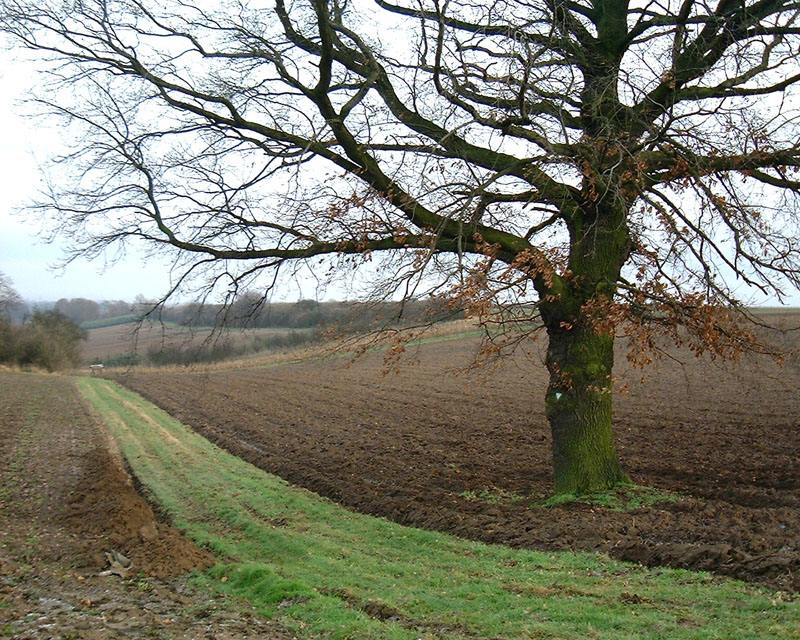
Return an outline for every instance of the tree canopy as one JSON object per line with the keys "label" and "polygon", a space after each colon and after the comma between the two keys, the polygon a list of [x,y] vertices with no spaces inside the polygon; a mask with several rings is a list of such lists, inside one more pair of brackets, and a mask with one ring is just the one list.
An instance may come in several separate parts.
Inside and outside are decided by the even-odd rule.
{"label": "tree canopy", "polygon": [[2,0],[0,26],[18,43],[51,59],[49,90],[37,98],[45,112],[62,116],[81,135],[69,159],[70,177],[59,180],[40,210],[74,240],[75,255],[93,255],[133,239],[176,255],[176,288],[196,283],[232,294],[259,278],[267,290],[276,272],[302,262],[338,272],[370,260],[382,291],[444,293],[484,315],[515,302],[534,302],[549,337],[547,408],[553,430],[556,491],[587,490],[625,480],[612,448],[610,399],[613,337],[627,332],[635,359],[646,359],[656,331],[690,341],[693,349],[731,355],[753,344],[755,338],[732,313],[753,291],[780,299],[800,284],[798,208],[800,153],[797,98],[800,2],[789,0],[536,0],[376,0],[372,3],[331,0],[200,2],[173,0],[85,0],[71,5],[45,0]]}

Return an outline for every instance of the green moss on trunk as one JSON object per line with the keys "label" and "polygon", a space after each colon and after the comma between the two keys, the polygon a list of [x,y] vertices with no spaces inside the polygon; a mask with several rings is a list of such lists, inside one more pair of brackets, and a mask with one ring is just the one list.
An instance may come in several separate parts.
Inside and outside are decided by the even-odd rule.
{"label": "green moss on trunk", "polygon": [[629,480],[618,462],[612,431],[612,395],[613,337],[608,335],[596,335],[589,329],[551,331],[548,360],[551,378],[546,397],[547,416],[551,426],[553,439],[554,491],[555,495],[572,493],[581,494],[604,490]]}

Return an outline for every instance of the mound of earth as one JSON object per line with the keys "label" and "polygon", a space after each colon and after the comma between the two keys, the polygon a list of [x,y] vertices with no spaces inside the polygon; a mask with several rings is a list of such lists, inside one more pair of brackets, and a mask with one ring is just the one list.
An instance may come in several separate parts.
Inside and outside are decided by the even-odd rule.
{"label": "mound of earth", "polygon": [[[215,562],[213,556],[195,545],[152,509],[137,491],[120,458],[68,378],[0,372],[0,549],[0,636],[18,638],[110,640],[127,637],[190,639],[291,638],[290,634],[234,602],[211,600],[187,586],[182,576],[192,569],[205,569]],[[109,557],[123,557],[125,566],[109,564]]]}
{"label": "mound of earth", "polygon": [[214,557],[209,552],[199,549],[166,521],[157,519],[151,507],[135,489],[130,476],[123,467],[120,459],[112,455],[107,447],[97,446],[88,451],[81,462],[82,474],[75,485],[67,493],[62,501],[63,511],[56,516],[56,522],[70,531],[76,541],[77,553],[74,557],[76,563],[91,568],[100,569],[109,563],[106,553],[110,550],[120,550],[131,563],[132,569],[124,573],[139,573],[160,578],[168,578],[184,574],[193,569],[206,569],[214,563]]}

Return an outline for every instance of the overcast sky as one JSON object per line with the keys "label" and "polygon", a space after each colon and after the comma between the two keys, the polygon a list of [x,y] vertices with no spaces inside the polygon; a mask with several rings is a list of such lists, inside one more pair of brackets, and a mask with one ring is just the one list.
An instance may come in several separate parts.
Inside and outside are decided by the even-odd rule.
{"label": "overcast sky", "polygon": [[44,301],[80,297],[101,300],[132,300],[139,294],[152,298],[164,293],[169,285],[168,267],[162,264],[144,263],[140,257],[132,256],[116,266],[105,269],[102,260],[89,263],[83,260],[71,264],[63,270],[53,269],[63,259],[63,245],[46,245],[37,238],[40,226],[36,220],[17,211],[34,197],[42,184],[40,167],[49,155],[57,151],[57,132],[48,129],[43,123],[23,117],[26,107],[19,103],[27,94],[35,75],[29,65],[15,62],[13,53],[0,50],[0,110],[3,114],[0,139],[0,271],[12,280],[14,288],[28,301]]}
{"label": "overcast sky", "polygon": [[[57,267],[63,260],[67,240],[63,239],[54,244],[46,244],[39,237],[41,229],[38,220],[24,209],[37,195],[44,183],[42,169],[47,159],[59,152],[59,131],[47,128],[46,123],[25,116],[32,108],[21,103],[36,80],[34,65],[17,61],[18,54],[3,49],[0,41],[0,111],[4,116],[0,121],[0,272],[10,279],[16,291],[29,302],[42,302],[81,297],[97,300],[118,300],[133,301],[139,294],[148,299],[160,299],[170,288],[169,264],[146,259],[134,251],[116,264],[107,266],[102,257],[92,261],[78,260],[61,269]],[[347,296],[343,288],[319,289],[315,280],[298,276],[274,296],[275,301],[312,297],[341,299]]]}

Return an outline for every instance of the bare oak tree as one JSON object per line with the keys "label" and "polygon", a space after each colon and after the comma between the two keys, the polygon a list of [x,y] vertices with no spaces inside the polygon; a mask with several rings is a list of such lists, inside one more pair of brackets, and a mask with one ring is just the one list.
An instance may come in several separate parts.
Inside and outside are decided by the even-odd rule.
{"label": "bare oak tree", "polygon": [[552,428],[556,493],[592,491],[626,480],[613,445],[611,394],[614,338],[627,333],[636,357],[645,358],[659,332],[689,343],[694,350],[730,355],[752,345],[754,337],[741,322],[736,286],[779,297],[800,284],[798,230],[800,2],[792,0],[298,0],[202,2],[198,0],[2,0],[0,24],[16,43],[51,59],[49,90],[38,99],[50,113],[62,115],[81,137],[43,211],[75,242],[75,254],[93,255],[131,239],[176,252],[184,287],[197,272],[233,289],[257,275],[335,255],[325,266],[343,269],[373,259],[387,271],[386,282],[405,294],[424,286],[445,292],[487,315],[513,302],[534,302],[548,338],[546,408]]}

